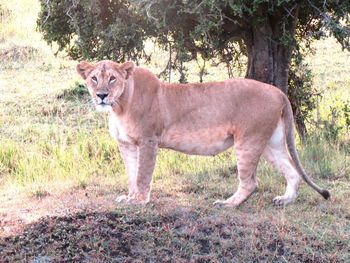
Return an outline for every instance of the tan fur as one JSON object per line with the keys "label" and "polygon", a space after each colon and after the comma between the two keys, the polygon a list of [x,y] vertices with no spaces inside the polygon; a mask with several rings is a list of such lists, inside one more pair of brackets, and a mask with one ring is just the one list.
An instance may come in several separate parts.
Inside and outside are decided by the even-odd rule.
{"label": "tan fur", "polygon": [[[217,201],[216,204],[228,206],[237,206],[247,199],[256,189],[256,168],[262,154],[278,169],[284,174],[287,180],[287,190],[284,196],[276,197],[275,203],[284,205],[295,200],[297,193],[300,175],[314,188],[326,197],[325,190],[320,189],[308,178],[303,170],[296,153],[293,134],[293,118],[289,101],[281,91],[273,86],[249,79],[232,79],[221,82],[186,84],[170,84],[159,81],[156,76],[146,69],[137,67],[131,61],[120,64],[105,60],[93,65],[83,62],[77,66],[77,71],[86,81],[90,94],[98,109],[109,111],[110,119],[110,134],[119,141],[119,148],[127,169],[129,181],[129,193],[117,200],[133,203],[147,203],[150,199],[151,182],[158,148],[168,148],[189,154],[206,155],[215,155],[234,145],[237,156],[239,183],[237,192],[225,201]],[[109,94],[103,99],[104,105],[101,105],[101,94]]]}

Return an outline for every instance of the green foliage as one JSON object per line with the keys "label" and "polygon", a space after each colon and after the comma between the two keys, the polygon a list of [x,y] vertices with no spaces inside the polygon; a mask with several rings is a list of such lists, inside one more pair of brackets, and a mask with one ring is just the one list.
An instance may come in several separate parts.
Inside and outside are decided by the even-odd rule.
{"label": "green foliage", "polygon": [[[314,1],[297,2],[292,0],[276,1],[253,0],[249,1],[225,1],[209,0],[203,1],[155,0],[108,1],[104,0],[92,1],[55,0],[47,1],[41,0],[42,11],[39,15],[38,23],[39,29],[44,35],[45,41],[58,43],[61,50],[66,48],[73,57],[98,58],[112,57],[118,60],[129,58],[138,59],[145,55],[142,42],[147,38],[152,38],[165,47],[171,42],[177,52],[190,54],[188,58],[182,56],[180,60],[195,59],[199,52],[204,58],[212,58],[222,54],[230,42],[238,42],[255,26],[269,17],[274,17],[276,25],[282,29],[286,29],[293,9],[298,8],[300,13],[297,33],[297,37],[307,36],[318,37],[327,32],[331,33],[340,41],[344,48],[349,48],[349,30],[341,20],[348,17],[350,7],[348,1],[343,1],[340,5],[337,0],[324,2]],[[294,35],[285,30],[276,41],[292,43]],[[238,50],[232,50],[231,57]]]}
{"label": "green foliage", "polygon": [[103,59],[110,58],[118,61],[128,59],[132,59],[137,60],[144,55],[143,44],[145,37],[144,27],[143,23],[148,23],[143,20],[141,15],[133,11],[129,2],[120,0],[118,1],[81,1],[66,0],[62,1],[41,1],[42,8],[38,20],[38,28],[43,34],[45,40],[49,43],[57,43],[60,51],[64,49],[68,51],[69,55],[74,58],[86,58]]}

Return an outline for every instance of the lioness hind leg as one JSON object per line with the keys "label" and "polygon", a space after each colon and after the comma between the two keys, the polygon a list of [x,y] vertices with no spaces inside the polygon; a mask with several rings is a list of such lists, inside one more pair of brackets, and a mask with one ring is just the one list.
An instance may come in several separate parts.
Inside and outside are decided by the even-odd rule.
{"label": "lioness hind leg", "polygon": [[235,147],[236,151],[237,159],[237,164],[239,181],[239,185],[237,191],[229,198],[225,200],[219,200],[213,203],[216,205],[222,205],[228,207],[234,207],[239,205],[248,199],[254,192],[257,188],[256,174],[256,170],[260,157],[262,149],[252,149],[252,147],[248,147],[249,144],[242,146]]}
{"label": "lioness hind leg", "polygon": [[273,199],[274,205],[286,205],[295,201],[298,191],[300,180],[300,176],[296,170],[294,166],[286,146],[286,142],[284,129],[282,121],[281,123],[280,121],[268,143],[264,151],[263,155],[268,162],[280,172],[283,174],[287,182],[286,193],[282,196],[278,196]]}

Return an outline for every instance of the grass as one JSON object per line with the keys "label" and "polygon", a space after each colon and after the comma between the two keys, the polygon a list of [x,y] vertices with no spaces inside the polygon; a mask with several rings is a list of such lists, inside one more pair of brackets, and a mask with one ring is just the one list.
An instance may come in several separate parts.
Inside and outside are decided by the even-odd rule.
{"label": "grass", "polygon": [[[35,30],[35,16],[39,9],[38,2],[31,0],[22,0],[10,4],[0,0],[0,4],[10,10],[8,17],[1,20],[0,37],[0,261],[25,261],[36,260],[67,261],[170,262],[348,262],[350,243],[350,192],[349,133],[344,129],[335,140],[327,140],[319,127],[304,144],[298,146],[305,168],[317,183],[329,189],[333,198],[327,202],[303,183],[296,204],[280,209],[272,207],[271,200],[284,191],[285,180],[263,161],[258,168],[259,191],[242,206],[235,209],[222,210],[212,207],[212,201],[230,196],[238,183],[235,166],[235,157],[231,150],[214,157],[189,156],[166,150],[160,151],[153,181],[152,203],[145,207],[120,206],[114,203],[115,197],[126,190],[127,180],[116,143],[109,138],[106,116],[95,113],[85,89],[75,70],[76,61],[72,61],[60,54],[57,58]],[[322,118],[331,122],[331,107],[349,100],[350,74],[347,64],[349,53],[342,52],[333,39],[326,39],[315,43],[316,53],[307,58],[315,75],[315,85],[324,95],[318,106],[319,115],[315,111],[315,118]],[[227,78],[225,71],[208,65],[205,81]],[[158,62],[147,66],[157,73],[161,71],[163,64],[160,55]],[[191,81],[198,81],[195,64],[189,64]],[[340,116],[337,120],[342,124],[343,120]]]}

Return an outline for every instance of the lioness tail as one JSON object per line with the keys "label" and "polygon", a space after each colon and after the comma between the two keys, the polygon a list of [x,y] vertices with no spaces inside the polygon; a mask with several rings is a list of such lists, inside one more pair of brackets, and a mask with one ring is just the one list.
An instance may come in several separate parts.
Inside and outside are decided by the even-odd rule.
{"label": "lioness tail", "polygon": [[326,199],[330,199],[330,193],[328,190],[320,188],[320,187],[313,182],[305,172],[302,166],[297,153],[295,144],[294,135],[294,120],[291,105],[286,95],[283,96],[284,102],[284,108],[282,114],[283,121],[285,126],[286,140],[288,149],[291,157],[295,165],[295,167],[306,183],[309,185],[319,193]]}

